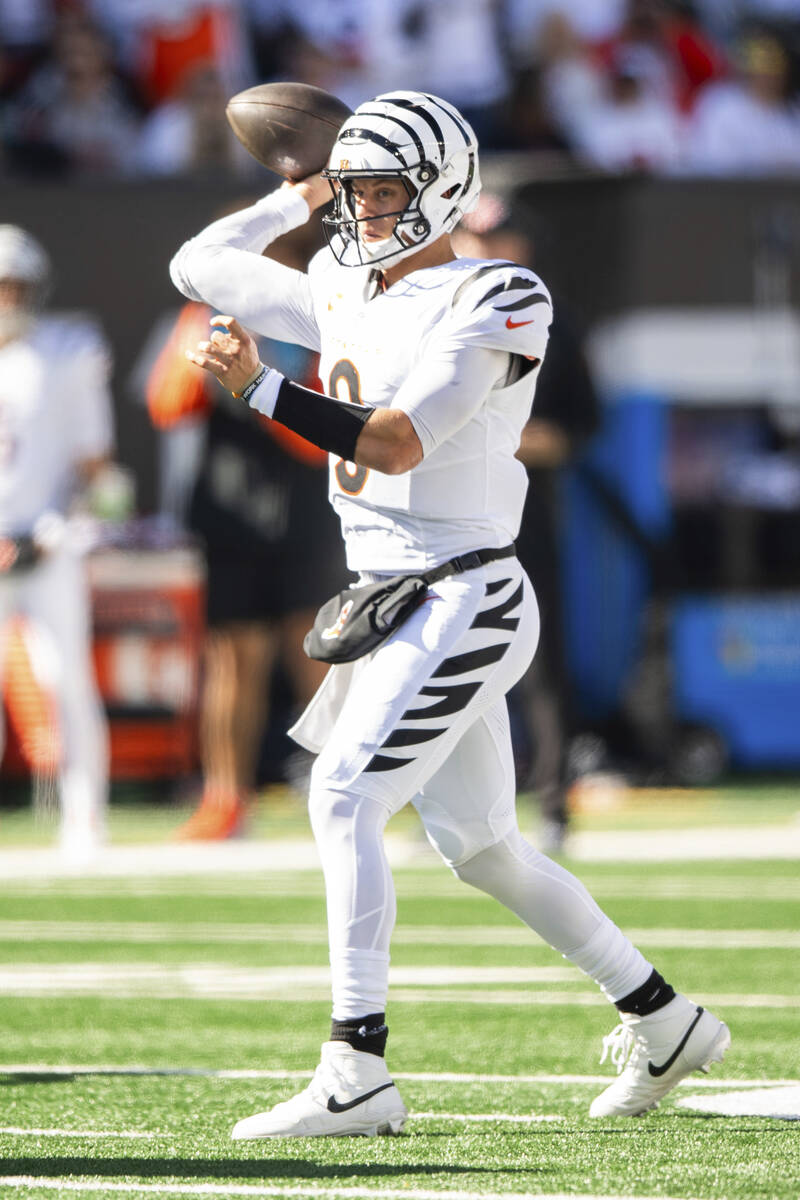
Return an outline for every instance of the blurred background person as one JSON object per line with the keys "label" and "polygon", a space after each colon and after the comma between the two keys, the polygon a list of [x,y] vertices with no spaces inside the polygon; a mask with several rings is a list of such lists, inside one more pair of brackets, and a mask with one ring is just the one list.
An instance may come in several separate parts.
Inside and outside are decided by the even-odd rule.
{"label": "blurred background person", "polygon": [[792,94],[791,60],[787,49],[775,35],[765,32],[748,32],[740,38],[733,52],[733,78],[709,85],[698,100],[687,134],[687,167],[697,173],[750,175],[800,171],[800,103],[796,94]]}
{"label": "blurred background person", "polygon": [[[520,708],[530,756],[518,745],[517,756],[520,785],[533,784],[542,818],[538,841],[546,852],[560,852],[568,829],[568,756],[572,722],[569,678],[564,650],[560,575],[558,485],[558,472],[573,460],[599,424],[599,403],[580,341],[568,313],[556,295],[547,353],[536,387],[536,400],[516,454],[528,471],[528,490],[517,542],[518,557],[532,581],[540,609],[541,631],[539,646],[530,668],[511,695]],[[452,240],[459,256],[503,260],[533,266],[532,215],[515,212],[511,204],[496,194],[483,191],[476,210],[464,217]]]}
{"label": "blurred background person", "polygon": [[47,53],[55,22],[55,14],[51,0],[0,0],[0,99],[10,95],[21,87],[33,69]]}
{"label": "blurred background person", "polygon": [[[208,633],[203,658],[200,725],[200,745],[203,786],[199,807],[176,834],[181,839],[222,839],[242,831],[247,808],[258,781],[260,757],[270,717],[270,702],[277,673],[282,672],[296,707],[303,708],[321,683],[326,666],[305,656],[302,643],[320,604],[344,584],[344,564],[337,523],[327,499],[327,455],[290,431],[266,421],[211,378],[196,371],[183,352],[208,336],[211,309],[189,302],[180,311],[149,374],[146,387],[149,412],[157,428],[179,436],[166,450],[163,504],[200,539],[206,552]],[[261,338],[259,343],[262,360],[311,386],[316,386],[316,358],[303,349]],[[302,786],[294,775],[309,767],[301,751],[285,767],[293,783]],[[303,247],[283,244],[282,262],[301,262]],[[180,425],[191,436],[180,439]]]}
{"label": "blurred background person", "polygon": [[568,15],[555,12],[540,28],[536,49],[539,67],[539,79],[543,107],[554,128],[563,135],[565,148],[576,141],[578,130],[585,115],[604,102],[606,85],[605,72],[599,58],[579,35]]}
{"label": "blurred background person", "polygon": [[166,4],[159,0],[83,0],[83,8],[90,13],[112,43],[121,68],[132,81],[147,110],[177,96],[183,86],[185,77],[200,65],[211,64],[227,97],[257,82],[245,5],[239,0],[171,0]]}
{"label": "blurred background person", "polygon": [[602,61],[609,66],[622,51],[636,51],[643,66],[643,75],[652,94],[675,103],[682,112],[690,110],[697,95],[709,82],[725,74],[727,66],[723,48],[700,23],[691,2],[684,0],[628,0],[624,18],[618,30],[598,48]]}
{"label": "blurred background person", "polygon": [[146,175],[227,174],[254,174],[257,165],[233,133],[225,114],[227,95],[216,70],[211,62],[200,62],[185,72],[175,93],[156,107],[145,120],[141,132],[136,157],[137,166]]}
{"label": "blurred background person", "polygon": [[582,162],[610,171],[633,171],[658,172],[672,169],[680,162],[683,150],[683,121],[676,102],[669,89],[664,87],[659,63],[645,47],[622,44],[614,53],[602,99],[590,107],[586,107],[573,117],[572,142],[574,153]]}
{"label": "blurred background person", "polygon": [[[700,23],[691,5],[681,0],[629,0],[616,8],[616,20],[610,20],[612,6],[607,6],[605,22],[586,22],[587,13],[578,7],[550,5],[538,13],[533,41],[523,22],[514,44],[516,61],[533,65],[543,110],[555,135],[574,156],[606,170],[669,170],[680,155],[683,129],[681,121],[705,86],[726,72],[725,50]],[[516,106],[514,113],[514,127],[525,123],[525,114]]]}
{"label": "blurred background person", "polygon": [[112,414],[109,387],[110,361],[107,346],[93,322],[83,317],[44,315],[41,311],[49,287],[50,265],[45,249],[27,232],[17,226],[0,225],[0,674],[5,657],[5,643],[14,618],[23,617],[33,637],[34,663],[55,701],[61,752],[58,764],[61,813],[60,848],[71,861],[83,861],[103,845],[108,794],[108,753],[105,720],[96,689],[91,656],[89,591],[81,550],[68,514],[84,495],[101,486],[112,448]]}
{"label": "blurred background person", "polygon": [[5,134],[9,155],[15,165],[25,170],[49,172],[70,171],[92,174],[128,172],[133,164],[140,117],[124,81],[115,69],[112,47],[100,29],[82,16],[65,15],[57,26],[49,56],[28,79],[20,93],[9,103],[5,124]]}

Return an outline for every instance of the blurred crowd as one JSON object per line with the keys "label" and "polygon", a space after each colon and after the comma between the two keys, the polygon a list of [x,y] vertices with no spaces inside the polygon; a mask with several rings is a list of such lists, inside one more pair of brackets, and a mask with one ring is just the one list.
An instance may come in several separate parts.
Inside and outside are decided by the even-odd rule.
{"label": "blurred crowd", "polygon": [[484,150],[522,151],[591,170],[706,175],[759,175],[800,171],[800,4],[793,0],[306,0],[301,6],[281,0],[0,0],[0,172],[34,175],[177,176],[224,170],[245,177],[258,169],[233,136],[224,117],[227,97],[258,82],[291,78],[324,87],[354,107],[372,95],[397,88],[424,89],[454,102],[473,123]]}

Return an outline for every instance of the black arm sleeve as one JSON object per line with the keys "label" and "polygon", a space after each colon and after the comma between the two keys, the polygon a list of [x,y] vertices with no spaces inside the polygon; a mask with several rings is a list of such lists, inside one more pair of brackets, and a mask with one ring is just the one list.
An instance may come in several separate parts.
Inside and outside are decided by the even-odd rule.
{"label": "black arm sleeve", "polygon": [[320,448],[333,453],[350,462],[354,461],[356,443],[364,425],[375,410],[373,406],[354,404],[324,395],[285,379],[279,389],[272,418],[305,438]]}

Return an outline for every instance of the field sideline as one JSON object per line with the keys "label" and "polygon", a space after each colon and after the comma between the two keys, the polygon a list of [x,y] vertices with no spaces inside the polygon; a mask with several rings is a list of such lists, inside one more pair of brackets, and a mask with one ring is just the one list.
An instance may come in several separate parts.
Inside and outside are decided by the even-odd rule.
{"label": "field sideline", "polygon": [[[786,790],[757,809],[734,798],[727,810],[712,797],[680,798],[656,821],[646,801],[578,817],[582,854],[565,861],[667,976],[700,1003],[710,1003],[732,1028],[734,1044],[723,1065],[685,1081],[656,1112],[641,1119],[588,1121],[588,1104],[610,1077],[597,1060],[616,1015],[582,976],[499,907],[437,866],[404,813],[392,843],[400,915],[393,950],[389,1061],[412,1116],[401,1138],[232,1143],[228,1135],[234,1120],[290,1095],[311,1075],[329,1013],[322,885],[299,811],[274,809],[244,842],[222,848],[165,848],[166,814],[119,811],[111,834],[116,862],[84,875],[56,870],[45,839],[24,814],[0,815],[0,996],[4,1035],[0,1061],[0,1198],[281,1197],[487,1200],[532,1197],[637,1197],[641,1200],[796,1200],[800,1191],[800,1128],[800,1093],[799,1015],[800,879],[790,847],[800,806]],[[668,844],[689,829],[730,847],[731,858],[690,858]],[[753,858],[754,813],[765,840],[780,847],[773,858]],[[628,850],[613,860],[603,847],[611,837]]]}

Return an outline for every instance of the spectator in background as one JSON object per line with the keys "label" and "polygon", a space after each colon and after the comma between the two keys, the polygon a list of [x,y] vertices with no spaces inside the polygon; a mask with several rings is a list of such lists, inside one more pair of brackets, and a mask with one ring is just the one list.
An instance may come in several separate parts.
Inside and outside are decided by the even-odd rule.
{"label": "spectator in background", "polygon": [[510,95],[511,71],[503,28],[504,5],[491,0],[352,0],[346,4],[332,4],[327,0],[310,0],[290,10],[290,20],[296,35],[291,43],[288,76],[325,88],[354,108],[374,93],[417,86],[453,102],[489,144],[505,143],[506,103]]}
{"label": "spectator in background", "polygon": [[[208,626],[201,701],[201,749],[204,789],[199,806],[177,835],[183,839],[222,839],[240,831],[257,778],[259,752],[269,717],[270,683],[278,667],[282,666],[296,703],[303,708],[321,683],[326,667],[304,655],[303,640],[321,603],[344,584],[344,565],[336,520],[327,501],[327,455],[292,432],[264,420],[209,376],[198,374],[183,353],[208,335],[211,309],[191,302],[184,307],[151,372],[147,387],[148,406],[155,425],[166,432],[185,422],[205,422],[206,435],[188,505],[187,523],[205,545],[208,577]],[[300,348],[260,339],[262,359],[312,386],[316,369],[315,358]],[[284,243],[280,261],[301,263],[303,243],[296,238]]]}
{"label": "spectator in background", "polygon": [[[410,0],[406,0],[402,12],[401,28],[406,42],[408,64],[398,64],[398,70],[406,66],[404,87],[432,93],[454,104],[472,126],[481,144],[488,148],[505,144],[504,124],[511,91],[511,62],[505,37],[503,5],[495,0]],[[379,91],[390,90],[381,83]]]}
{"label": "spectator in background", "polygon": [[598,57],[580,37],[568,16],[555,12],[540,28],[538,47],[542,101],[545,110],[554,128],[561,132],[567,146],[575,144],[586,114],[592,112],[604,103],[606,94],[605,72]]}
{"label": "spectator in background", "polygon": [[235,136],[225,116],[226,95],[212,63],[201,63],[186,72],[176,95],[157,106],[145,121],[141,133],[136,160],[140,171],[150,175],[176,175],[223,172],[227,175],[253,174],[257,165]]}
{"label": "spectator in background", "polygon": [[[529,669],[515,690],[534,752],[528,775],[533,782],[543,820],[539,840],[542,850],[552,853],[562,849],[568,825],[568,751],[572,720],[569,683],[563,642],[559,544],[560,536],[557,488],[558,472],[572,460],[599,423],[599,403],[580,342],[562,303],[556,297],[547,354],[538,379],[534,407],[516,454],[528,471],[528,491],[516,545],[519,559],[534,584],[541,617],[540,645]],[[453,236],[454,247],[460,256],[506,260],[532,267],[533,247],[530,222],[500,197],[483,191],[476,209],[465,216]]]}
{"label": "spectator in background", "polygon": [[133,80],[148,109],[174,97],[182,87],[185,76],[201,65],[212,63],[226,97],[257,82],[244,8],[240,0],[171,0],[166,4],[160,0],[85,0],[85,5],[113,41],[122,66]]}
{"label": "spectator in background", "polygon": [[507,0],[510,26],[518,50],[519,44],[534,48],[545,35],[545,28],[555,17],[568,20],[578,39],[589,47],[599,45],[611,38],[618,32],[625,18],[627,0],[533,0]]}
{"label": "spectator in background", "polygon": [[601,56],[612,69],[620,54],[635,50],[642,67],[641,74],[649,90],[656,98],[676,105],[683,112],[690,110],[699,91],[712,80],[721,76],[726,68],[723,51],[702,28],[693,15],[691,5],[679,0],[628,0],[626,17],[617,33],[600,48]]}
{"label": "spectator in background", "polygon": [[21,616],[36,630],[37,661],[56,700],[61,749],[57,764],[61,810],[60,848],[72,863],[80,864],[104,843],[108,784],[108,755],[106,725],[96,690],[91,655],[88,585],[79,548],[67,515],[79,496],[101,486],[112,445],[112,410],[109,384],[110,362],[107,347],[92,320],[40,314],[48,288],[51,268],[45,251],[30,234],[14,225],[0,226],[0,673],[10,621]]}
{"label": "spectator in background", "polygon": [[686,158],[688,169],[699,174],[739,174],[758,175],[783,172],[800,173],[800,105],[790,95],[790,60],[786,50],[774,35],[762,32],[743,35],[734,51],[735,78],[709,86],[699,98],[689,127]]}
{"label": "spectator in background", "polygon": [[0,0],[0,99],[8,97],[19,91],[32,71],[46,55],[53,32],[55,20],[53,6],[50,0]]}
{"label": "spectator in background", "polygon": [[681,160],[683,125],[676,103],[668,93],[661,95],[653,77],[653,57],[637,46],[623,46],[616,53],[610,69],[605,99],[595,106],[576,115],[573,128],[573,149],[581,161],[608,171],[640,171],[657,173],[674,169]]}
{"label": "spectator in background", "polygon": [[134,158],[139,118],[136,110],[127,97],[124,85],[115,73],[111,46],[98,28],[83,18],[64,17],[57,30],[50,58],[30,78],[17,99],[10,104],[7,116],[6,137],[12,161],[25,169],[70,170],[91,174],[128,171]]}

